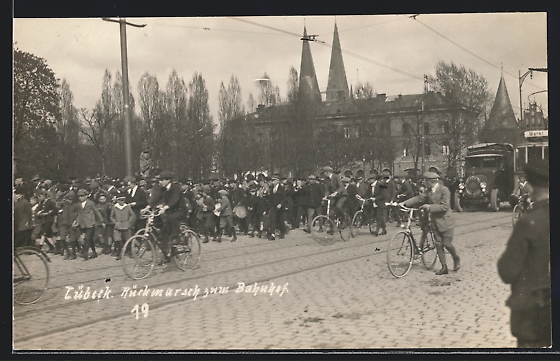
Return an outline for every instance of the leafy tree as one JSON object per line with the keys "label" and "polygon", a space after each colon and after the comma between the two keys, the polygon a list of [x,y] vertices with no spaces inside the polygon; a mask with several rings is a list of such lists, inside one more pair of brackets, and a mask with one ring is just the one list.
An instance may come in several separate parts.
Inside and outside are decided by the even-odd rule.
{"label": "leafy tree", "polygon": [[59,102],[58,84],[54,73],[47,64],[45,60],[32,54],[15,49],[13,53],[13,90],[14,94],[13,113],[13,149],[18,171],[28,175],[38,173],[48,177],[58,176],[59,156],[57,149],[59,140],[55,126],[61,122],[61,116]]}
{"label": "leafy tree", "polygon": [[229,175],[236,173],[240,176],[247,166],[248,148],[245,135],[241,126],[242,120],[241,118],[245,112],[242,101],[241,89],[237,78],[232,75],[227,89],[222,81],[219,93],[219,120],[220,124],[219,147],[219,158],[222,171]]}
{"label": "leafy tree", "polygon": [[188,86],[189,92],[187,111],[187,118],[186,133],[188,138],[182,140],[185,144],[186,150],[184,156],[190,165],[189,174],[193,177],[203,178],[209,174],[213,168],[214,154],[213,142],[214,144],[214,127],[208,104],[208,91],[205,84],[205,80],[200,73],[196,72]]}
{"label": "leafy tree", "polygon": [[259,99],[259,103],[264,105],[267,107],[274,106],[281,103],[281,99],[280,94],[279,87],[274,85],[270,79],[266,72],[259,81],[259,86],[260,92]]}
{"label": "leafy tree", "polygon": [[[441,61],[436,64],[435,75],[428,76],[428,82],[431,91],[439,92],[444,96],[446,100],[455,110],[451,113],[450,129],[451,137],[448,161],[448,167],[456,167],[458,159],[460,158],[465,147],[476,142],[479,125],[479,118],[489,103],[491,99],[488,89],[488,85],[487,81],[483,75],[477,74],[473,69],[468,69],[462,65],[458,66],[452,62],[448,63]],[[463,107],[467,109],[459,111]]]}
{"label": "leafy tree", "polygon": [[63,78],[59,91],[59,104],[61,115],[60,122],[56,125],[60,143],[60,171],[63,178],[82,170],[82,164],[80,157],[76,157],[80,144],[80,127],[78,115],[78,110],[73,104],[74,97],[67,81]]}

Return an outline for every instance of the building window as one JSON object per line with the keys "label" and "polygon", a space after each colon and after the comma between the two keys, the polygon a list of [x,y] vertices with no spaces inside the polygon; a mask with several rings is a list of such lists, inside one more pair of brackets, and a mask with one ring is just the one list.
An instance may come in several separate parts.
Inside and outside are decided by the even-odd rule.
{"label": "building window", "polygon": [[429,141],[425,141],[424,144],[424,155],[426,156],[430,156],[431,154],[431,148],[430,143]]}
{"label": "building window", "polygon": [[450,152],[450,142],[448,141],[443,141],[442,146],[442,154],[448,156]]}
{"label": "building window", "polygon": [[403,157],[407,157],[411,155],[410,150],[410,143],[404,143],[403,146]]}
{"label": "building window", "polygon": [[424,123],[424,133],[425,135],[429,135],[430,133],[430,124],[428,123]]}
{"label": "building window", "polygon": [[403,123],[402,126],[402,135],[404,136],[408,136],[409,134],[409,125],[407,123]]}
{"label": "building window", "polygon": [[344,129],[344,138],[350,138],[350,136],[351,132],[350,127],[345,126]]}
{"label": "building window", "polygon": [[450,133],[449,121],[444,121],[442,122],[441,123],[441,127],[442,133],[446,134]]}

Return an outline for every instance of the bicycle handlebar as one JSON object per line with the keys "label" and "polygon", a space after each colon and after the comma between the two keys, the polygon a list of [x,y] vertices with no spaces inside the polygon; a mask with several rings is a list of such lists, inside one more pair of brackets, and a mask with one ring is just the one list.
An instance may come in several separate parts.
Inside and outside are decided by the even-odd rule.
{"label": "bicycle handlebar", "polygon": [[141,212],[140,217],[144,219],[160,216],[162,213],[160,209],[158,208],[151,210],[146,210]]}

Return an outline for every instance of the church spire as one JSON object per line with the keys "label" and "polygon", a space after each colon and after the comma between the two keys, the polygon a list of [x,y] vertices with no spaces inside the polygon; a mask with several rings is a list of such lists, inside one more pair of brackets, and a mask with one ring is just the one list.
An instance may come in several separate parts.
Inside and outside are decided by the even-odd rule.
{"label": "church spire", "polygon": [[343,100],[348,99],[349,95],[348,83],[347,81],[341,49],[337,25],[335,21],[333,40],[329,73],[328,82],[326,93],[326,100],[329,101]]}
{"label": "church spire", "polygon": [[303,40],[299,82],[299,88],[298,92],[300,96],[317,101],[321,102],[321,97],[317,79],[315,70],[308,39],[306,27],[304,26],[303,36],[301,40]]}

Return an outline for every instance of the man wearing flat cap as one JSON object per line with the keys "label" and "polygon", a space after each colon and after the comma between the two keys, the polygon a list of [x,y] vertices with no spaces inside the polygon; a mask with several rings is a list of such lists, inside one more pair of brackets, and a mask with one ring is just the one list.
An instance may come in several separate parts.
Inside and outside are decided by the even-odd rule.
{"label": "man wearing flat cap", "polygon": [[144,211],[156,206],[160,209],[162,221],[164,222],[164,233],[161,238],[162,248],[166,252],[165,261],[167,262],[171,259],[166,255],[170,253],[168,247],[170,240],[176,239],[180,234],[180,222],[187,216],[187,210],[186,205],[182,197],[182,191],[180,186],[172,181],[174,177],[170,171],[164,170],[160,173],[159,182],[161,187],[161,191],[151,197]]}
{"label": "man wearing flat cap", "polygon": [[551,346],[551,290],[550,257],[549,175],[548,160],[535,160],[528,163],[524,168],[530,188],[530,197],[534,202],[532,208],[524,215],[517,222],[508,241],[506,249],[498,262],[498,272],[504,283],[511,284],[511,295],[505,304],[511,309],[510,327],[512,335],[516,337],[520,348],[539,348]]}
{"label": "man wearing flat cap", "polygon": [[430,212],[431,218],[431,225],[435,240],[437,252],[442,268],[435,275],[441,275],[448,274],[448,269],[446,259],[445,250],[449,251],[454,261],[454,271],[458,271],[460,267],[460,259],[452,243],[454,226],[454,222],[450,205],[450,190],[440,181],[437,173],[427,172],[423,174],[426,181],[426,189],[420,194],[406,201],[398,204],[407,207],[415,207],[419,205]]}

